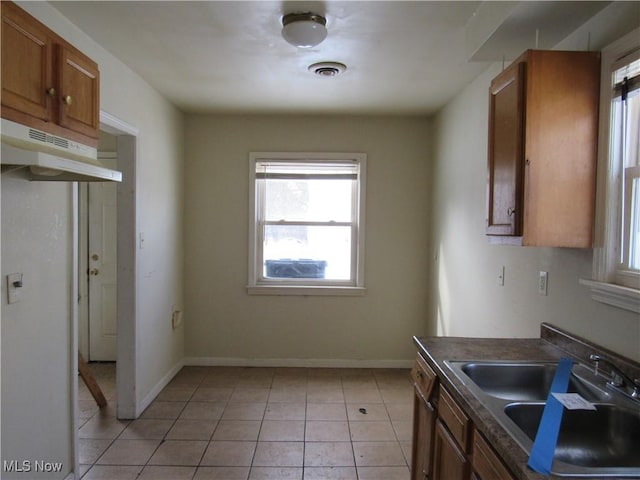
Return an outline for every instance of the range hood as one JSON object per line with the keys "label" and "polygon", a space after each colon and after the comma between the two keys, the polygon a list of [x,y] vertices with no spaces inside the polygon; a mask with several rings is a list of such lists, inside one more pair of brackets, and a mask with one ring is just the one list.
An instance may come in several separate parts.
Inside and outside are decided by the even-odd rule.
{"label": "range hood", "polygon": [[11,171],[24,168],[28,170],[30,180],[39,181],[81,181],[85,182],[106,181],[112,181],[121,182],[123,173],[105,167],[97,159],[97,150],[92,147],[85,145],[7,120],[2,118],[0,134],[2,140],[0,161],[2,172]]}

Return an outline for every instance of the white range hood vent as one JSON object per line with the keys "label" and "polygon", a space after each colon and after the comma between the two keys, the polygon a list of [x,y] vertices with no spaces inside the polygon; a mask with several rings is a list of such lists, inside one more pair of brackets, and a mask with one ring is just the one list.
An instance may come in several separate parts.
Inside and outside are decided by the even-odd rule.
{"label": "white range hood vent", "polygon": [[2,142],[0,162],[3,172],[24,168],[28,169],[30,180],[45,181],[112,181],[121,182],[123,173],[105,167],[97,159],[97,150],[92,147],[85,145],[7,120],[2,118],[0,135]]}

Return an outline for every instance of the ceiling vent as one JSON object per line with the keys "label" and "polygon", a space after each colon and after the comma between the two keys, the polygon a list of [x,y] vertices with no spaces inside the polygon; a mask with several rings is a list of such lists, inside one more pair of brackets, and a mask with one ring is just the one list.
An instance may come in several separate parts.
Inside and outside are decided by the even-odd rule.
{"label": "ceiling vent", "polygon": [[308,68],[308,70],[316,75],[323,77],[334,77],[339,75],[343,73],[347,68],[344,64],[337,62],[320,62],[310,65]]}

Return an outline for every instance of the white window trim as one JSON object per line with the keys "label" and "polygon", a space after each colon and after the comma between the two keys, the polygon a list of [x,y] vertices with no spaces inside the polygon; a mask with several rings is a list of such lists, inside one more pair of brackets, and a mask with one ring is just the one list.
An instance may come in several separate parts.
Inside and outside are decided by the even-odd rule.
{"label": "white window trim", "polygon": [[[330,296],[360,296],[366,293],[364,281],[365,234],[366,164],[367,155],[363,153],[331,153],[309,152],[251,152],[249,156],[249,240],[248,263],[248,278],[247,293],[253,295],[307,295]],[[256,161],[269,159],[278,160],[301,160],[332,161],[357,160],[360,166],[359,193],[358,203],[357,254],[355,262],[355,285],[341,285],[337,282],[331,285],[288,285],[284,282],[280,284],[259,284],[258,279],[262,266],[258,264],[258,232],[256,232],[256,214],[257,202],[255,188]]]}
{"label": "white window trim", "polygon": [[595,242],[592,279],[580,279],[580,283],[591,288],[591,299],[640,314],[640,290],[614,283],[619,272],[616,245],[619,237],[617,216],[608,212],[618,212],[619,186],[614,174],[619,169],[610,158],[609,153],[611,98],[611,78],[612,66],[620,59],[630,54],[639,47],[640,27],[602,50],[602,67],[600,105],[600,123],[598,147],[598,167]]}

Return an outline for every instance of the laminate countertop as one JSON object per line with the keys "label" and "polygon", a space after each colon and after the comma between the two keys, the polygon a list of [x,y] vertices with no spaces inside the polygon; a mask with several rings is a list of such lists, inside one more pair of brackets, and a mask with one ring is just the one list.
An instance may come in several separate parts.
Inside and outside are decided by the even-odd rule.
{"label": "laminate countertop", "polygon": [[541,480],[549,477],[532,471],[527,465],[529,455],[515,441],[490,412],[444,362],[449,361],[478,361],[487,360],[510,361],[537,361],[554,362],[568,356],[586,365],[590,364],[588,357],[590,353],[596,352],[614,359],[631,375],[640,376],[640,365],[592,343],[543,322],[541,326],[541,337],[528,339],[500,338],[426,337],[414,337],[414,342],[421,354],[437,374],[442,384],[464,410],[478,430],[480,430],[516,478],[523,480]]}

